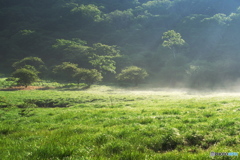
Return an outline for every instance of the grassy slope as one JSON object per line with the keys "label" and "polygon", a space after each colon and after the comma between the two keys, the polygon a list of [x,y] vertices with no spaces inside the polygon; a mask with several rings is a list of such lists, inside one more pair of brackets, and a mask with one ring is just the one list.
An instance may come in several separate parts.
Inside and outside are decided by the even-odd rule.
{"label": "grassy slope", "polygon": [[[84,159],[134,159],[138,160],[145,159],[164,159],[168,160],[181,159],[210,159],[209,155],[211,151],[220,152],[238,152],[240,147],[239,137],[240,129],[240,95],[234,94],[222,94],[192,95],[185,92],[143,91],[126,91],[109,87],[96,87],[96,86],[87,91],[61,91],[57,90],[35,91],[0,91],[0,98],[6,102],[1,105],[10,107],[0,109],[0,155],[1,159]],[[220,157],[213,157],[216,159],[237,159],[238,157]],[[23,107],[18,108],[13,106]]]}

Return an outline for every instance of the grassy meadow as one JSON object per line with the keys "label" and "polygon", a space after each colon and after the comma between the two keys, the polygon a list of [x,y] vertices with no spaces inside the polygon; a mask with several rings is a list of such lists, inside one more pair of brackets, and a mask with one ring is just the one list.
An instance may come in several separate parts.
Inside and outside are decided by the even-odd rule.
{"label": "grassy meadow", "polygon": [[239,152],[240,148],[240,94],[236,93],[193,93],[186,91],[145,90],[135,89],[124,89],[108,86],[96,86],[96,85],[87,90],[69,89],[30,90],[8,91],[0,91],[0,160],[32,160],[36,159],[55,160],[59,159],[70,160],[141,160],[188,160],[192,159],[196,160],[215,159],[240,159],[236,156],[220,156],[210,157],[210,152]]}

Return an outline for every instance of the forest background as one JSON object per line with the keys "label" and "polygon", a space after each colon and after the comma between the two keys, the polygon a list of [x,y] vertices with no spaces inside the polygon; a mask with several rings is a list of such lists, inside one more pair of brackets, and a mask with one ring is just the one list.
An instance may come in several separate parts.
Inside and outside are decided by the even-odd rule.
{"label": "forest background", "polygon": [[[9,75],[15,70],[12,66],[13,63],[29,56],[38,57],[44,61],[47,68],[44,78],[51,78],[53,67],[64,62],[70,62],[78,65],[78,67],[90,69],[97,69],[104,77],[103,81],[108,82],[115,81],[116,74],[126,67],[134,65],[146,69],[149,75],[147,81],[155,85],[178,87],[209,88],[226,87],[238,81],[240,77],[240,53],[240,33],[239,29],[240,23],[240,2],[236,0],[146,0],[45,0],[38,1],[32,0],[23,0],[19,1],[7,0],[0,0],[0,74]],[[164,45],[164,33],[174,30],[186,42],[181,45],[174,44],[171,46]]]}

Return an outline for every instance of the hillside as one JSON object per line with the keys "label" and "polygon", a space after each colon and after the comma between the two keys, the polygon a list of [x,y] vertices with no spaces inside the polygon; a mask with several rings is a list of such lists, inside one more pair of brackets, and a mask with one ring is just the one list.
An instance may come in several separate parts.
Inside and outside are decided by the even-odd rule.
{"label": "hillside", "polygon": [[[98,68],[89,64],[89,56],[86,56],[86,48],[93,47],[94,49],[94,44],[103,44],[109,46],[113,46],[120,50],[121,57],[115,58],[116,66],[115,70],[118,74],[121,69],[131,65],[135,65],[146,69],[150,74],[149,81],[164,85],[175,86],[186,84],[190,87],[215,87],[219,85],[226,85],[226,82],[236,82],[240,76],[239,70],[240,66],[239,46],[240,36],[239,28],[240,20],[240,2],[236,0],[154,0],[150,1],[146,0],[114,0],[110,1],[104,0],[43,0],[41,1],[27,0],[16,1],[2,0],[0,3],[0,58],[1,68],[0,73],[10,74],[13,70],[11,66],[13,62],[17,61],[28,56],[33,56],[40,57],[46,63],[49,68],[62,62],[69,62],[78,64],[82,68]],[[173,56],[171,48],[163,46],[163,33],[172,30],[181,35],[181,38],[185,41],[184,45],[174,47],[176,54]],[[114,77],[114,74],[108,72],[107,77]]]}

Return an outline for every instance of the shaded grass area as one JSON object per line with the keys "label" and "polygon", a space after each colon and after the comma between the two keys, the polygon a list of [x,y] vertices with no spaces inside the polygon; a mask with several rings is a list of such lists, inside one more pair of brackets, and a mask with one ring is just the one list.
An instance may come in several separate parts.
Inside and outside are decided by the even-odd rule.
{"label": "shaded grass area", "polygon": [[[89,159],[97,160],[102,159],[121,159],[125,160],[130,159],[134,160],[149,159],[211,159],[210,152],[239,152],[240,144],[240,116],[240,96],[236,94],[232,95],[191,95],[184,92],[164,92],[121,90],[115,90],[105,87],[95,87],[86,91],[61,91],[57,90],[35,91],[16,91],[0,92],[1,101],[0,118],[0,155],[1,159]],[[215,156],[214,159],[237,159],[238,157]]]}

